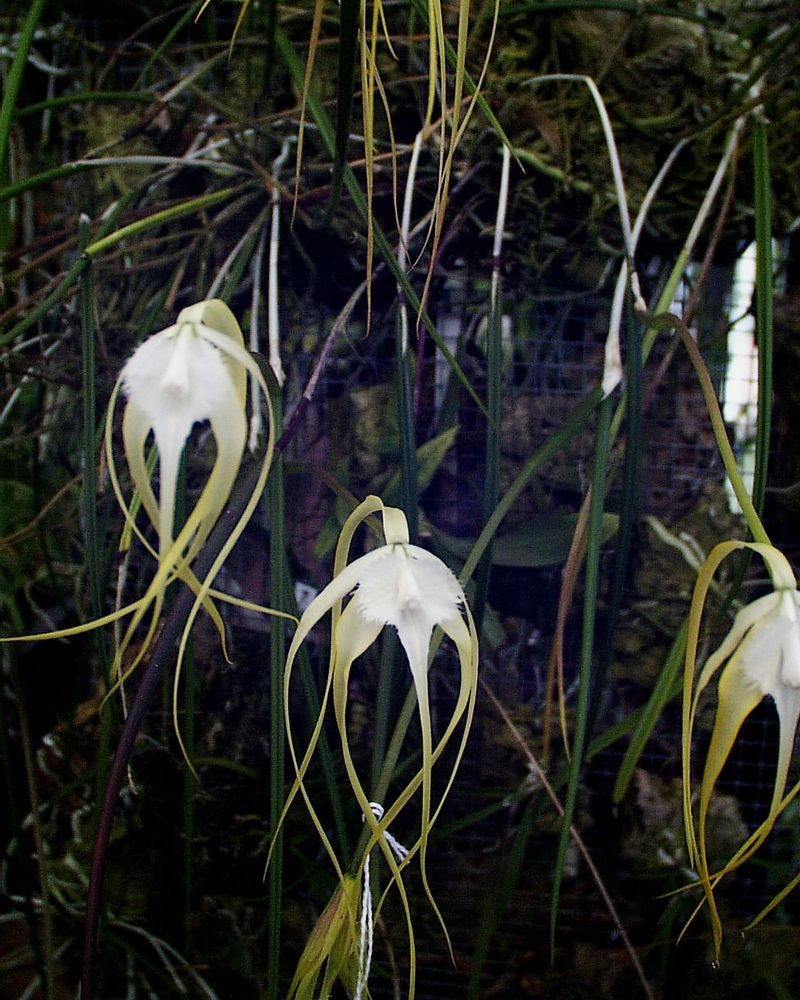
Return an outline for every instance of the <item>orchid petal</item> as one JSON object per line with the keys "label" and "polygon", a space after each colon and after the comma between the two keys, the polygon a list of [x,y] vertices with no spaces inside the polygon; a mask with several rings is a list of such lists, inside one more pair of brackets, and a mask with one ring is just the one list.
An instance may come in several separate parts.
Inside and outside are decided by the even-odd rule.
{"label": "orchid petal", "polygon": [[741,650],[728,665],[719,682],[717,710],[710,743],[707,753],[700,794],[700,828],[702,832],[713,788],[725,763],[743,722],[763,698],[763,693],[751,684],[743,668]]}
{"label": "orchid petal", "polygon": [[779,719],[779,750],[776,771],[774,792],[769,815],[775,817],[783,810],[782,801],[786,787],[788,775],[800,713],[800,692],[798,688],[781,685],[772,693]]}
{"label": "orchid petal", "polygon": [[[159,535],[159,548],[163,546],[162,519],[155,496],[152,490],[144,456],[146,440],[152,429],[148,416],[130,400],[124,412],[122,431],[126,457],[134,486],[140,497],[150,520]],[[107,450],[112,481],[117,498],[130,523],[143,545],[152,551],[148,542],[136,525],[121,493],[113,462],[113,452],[110,446],[110,438],[107,433]],[[225,657],[229,660],[224,624],[212,600],[206,599],[202,605],[209,615],[220,637]],[[174,566],[174,573],[186,582],[197,595],[200,588],[200,583],[186,565],[192,555],[187,554],[183,561],[178,560]],[[154,555],[163,561],[170,562],[166,550]],[[172,531],[172,513],[163,519],[169,526],[170,536]],[[165,473],[162,465],[162,483],[169,478],[169,472]],[[230,418],[234,426],[236,417],[231,414]],[[233,476],[238,468],[238,462],[232,472]],[[113,405],[108,412],[111,417]],[[218,452],[217,465],[221,458]]]}
{"label": "orchid petal", "polygon": [[[301,617],[289,648],[284,673],[284,710],[287,744],[295,772],[295,780],[287,796],[278,824],[278,829],[282,825],[297,794],[301,794],[323,844],[340,878],[341,869],[332,846],[317,816],[304,785],[304,777],[316,749],[324,722],[325,712],[333,679],[333,662],[329,669],[321,701],[320,710],[302,760],[298,759],[291,726],[290,693],[294,662],[304,640],[318,622],[340,601],[357,586],[360,571],[366,561],[367,565],[375,553],[370,553],[348,566],[327,585],[310,603]],[[275,840],[274,836],[268,853],[266,868],[270,863]]]}
{"label": "orchid petal", "polygon": [[200,523],[187,555],[187,562],[191,562],[204,543],[227,502],[239,471],[247,439],[247,421],[243,410],[236,401],[235,397],[228,397],[209,418],[217,449],[214,465],[194,511]]}
{"label": "orchid petal", "polygon": [[[157,561],[157,569],[142,597],[126,607],[88,624],[39,636],[45,638],[74,634],[132,615],[115,655],[111,673],[117,676],[108,698],[141,662],[152,642],[163,610],[166,587],[179,578],[196,594],[180,640],[174,680],[176,692],[189,633],[201,606],[206,609],[220,635],[226,658],[224,623],[212,599],[230,600],[212,589],[212,583],[260,500],[270,467],[275,443],[275,431],[267,385],[257,364],[245,349],[243,333],[229,308],[219,300],[209,300],[183,309],[175,324],[143,341],[130,357],[113,388],[106,417],[104,439],[111,485],[126,519],[123,540],[133,532]],[[246,404],[249,372],[262,390],[269,417],[267,442],[254,488],[237,523],[232,527],[202,582],[190,568],[227,503],[241,463],[247,436]],[[208,420],[217,445],[214,463],[196,505],[174,539],[175,492],[181,457],[194,424]],[[137,525],[134,512],[124,499],[114,459],[113,438],[114,414],[120,390],[127,398],[122,427],[123,443],[134,487],[158,536],[157,553]],[[155,498],[144,450],[152,432],[159,463],[159,498]],[[148,612],[150,617],[137,653],[123,674],[120,666],[136,632]],[[177,722],[176,703],[173,709],[177,740],[186,758]],[[249,606],[270,613],[272,609]]]}
{"label": "orchid petal", "polygon": [[417,695],[422,737],[422,837],[425,844],[430,823],[431,804],[432,734],[427,678],[430,641],[434,627],[445,619],[451,619],[463,596],[460,586],[449,568],[432,554],[416,546],[394,543],[381,550],[380,562],[375,563],[369,575],[363,575],[352,602],[366,621],[394,625],[407,657]]}
{"label": "orchid petal", "polygon": [[695,702],[721,665],[731,656],[750,629],[769,612],[776,603],[776,593],[771,593],[761,597],[747,605],[738,612],[731,628],[716,651],[706,661],[698,679],[695,691]]}
{"label": "orchid petal", "polygon": [[706,847],[706,821],[712,793],[719,775],[745,719],[763,698],[762,694],[750,684],[741,668],[741,656],[731,661],[720,679],[716,718],[708,751],[701,786],[698,822],[697,868],[709,908],[715,947],[718,953],[721,942],[721,924],[709,877]]}
{"label": "orchid petal", "polygon": [[46,640],[70,638],[118,621],[133,613],[140,607],[143,599],[140,598],[128,605],[92,621],[59,629],[33,635],[25,635],[2,637],[0,642],[7,643],[29,642],[33,640]]}
{"label": "orchid petal", "polygon": [[379,635],[382,628],[382,624],[366,621],[360,614],[352,601],[340,617],[334,637],[332,699],[344,757],[345,766],[351,786],[367,823],[377,828],[377,822],[370,808],[368,798],[355,769],[349,749],[346,720],[350,670],[355,659],[366,651]]}
{"label": "orchid petal", "polygon": [[[159,528],[159,519],[158,504],[152,489],[145,461],[145,445],[152,428],[150,421],[144,412],[135,405],[128,403],[123,416],[122,431],[125,454],[134,488],[138,493],[147,514],[157,532]],[[119,501],[123,502],[120,494]]]}
{"label": "orchid petal", "polygon": [[[800,600],[791,566],[780,551],[766,544],[725,542],[715,547],[699,574],[692,602],[684,684],[683,753],[684,784],[683,799],[690,862],[696,866],[710,914],[716,954],[720,952],[722,927],[713,892],[720,880],[747,861],[762,845],[782,812],[800,791],[800,783],[785,795],[788,774],[800,713]],[[706,838],[707,820],[714,789],[744,722],[765,696],[773,697],[779,718],[778,760],[768,816],[719,870],[709,874]],[[712,576],[723,559],[736,548],[750,548],[765,559],[775,590],[741,609],[720,647],[709,657],[692,691],[695,653],[702,609]],[[717,708],[700,789],[698,832],[695,839],[689,782],[691,740],[700,694],[720,668]],[[755,920],[761,919],[782,897],[781,893]]]}
{"label": "orchid petal", "polygon": [[697,706],[697,697],[694,692],[697,648],[704,604],[716,570],[728,555],[742,548],[744,543],[734,540],[720,543],[713,548],[699,572],[694,588],[687,623],[687,633],[685,657],[681,730],[682,754],[682,807],[689,864],[696,864],[697,847],[692,806],[691,785],[691,767],[692,737]]}

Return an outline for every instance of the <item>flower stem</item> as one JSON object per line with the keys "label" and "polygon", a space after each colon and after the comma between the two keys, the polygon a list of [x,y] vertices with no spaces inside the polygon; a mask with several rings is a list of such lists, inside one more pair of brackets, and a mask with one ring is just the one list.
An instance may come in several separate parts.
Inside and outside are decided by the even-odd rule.
{"label": "flower stem", "polygon": [[[10,68],[4,79],[4,91],[0,108],[0,189],[5,187],[8,174],[7,158],[14,112],[29,54],[37,27],[45,5],[45,0],[35,0],[30,6],[21,31],[18,36],[16,51]],[[0,251],[6,251],[11,239],[9,213],[6,207],[0,213]]]}
{"label": "flower stem", "polygon": [[[274,620],[271,627],[270,640],[270,718],[269,723],[270,755],[270,783],[269,804],[270,828],[276,832],[273,853],[274,859],[267,874],[267,901],[268,909],[267,932],[267,974],[265,994],[268,1000],[277,1000],[280,985],[279,981],[281,946],[281,913],[283,889],[283,836],[280,824],[284,795],[286,740],[283,710],[283,674],[286,657],[284,622]],[[285,560],[286,545],[284,531],[285,524],[284,459],[280,454],[274,460],[267,486],[265,505],[270,535],[270,594],[277,607],[285,606],[288,583]],[[279,430],[283,427],[283,407],[280,391],[276,388],[272,400],[274,419]]]}
{"label": "flower stem", "polygon": [[754,209],[756,234],[756,333],[758,353],[758,402],[753,501],[757,510],[762,511],[767,477],[771,420],[772,382],[772,287],[773,277],[770,176],[768,135],[766,122],[757,117],[753,130]]}
{"label": "flower stem", "polygon": [[611,442],[612,399],[607,396],[600,405],[598,416],[588,529],[579,684],[567,787],[556,859],[550,914],[550,943],[551,957],[555,956],[555,935],[561,885],[582,768],[589,718],[589,701],[592,678],[596,609],[599,580],[599,564],[602,532],[601,527],[607,483],[607,473]]}
{"label": "flower stem", "polygon": [[771,544],[766,531],[747,491],[728,437],[714,386],[705,363],[690,331],[684,322],[672,313],[663,313],[653,318],[654,324],[671,326],[676,330],[688,354],[696,373],[722,461],[750,532],[754,540],[767,545]]}

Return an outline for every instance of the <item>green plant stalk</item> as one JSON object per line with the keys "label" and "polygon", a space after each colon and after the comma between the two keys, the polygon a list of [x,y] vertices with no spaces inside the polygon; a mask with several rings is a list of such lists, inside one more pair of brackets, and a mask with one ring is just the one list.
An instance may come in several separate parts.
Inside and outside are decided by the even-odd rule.
{"label": "green plant stalk", "polygon": [[396,362],[398,421],[400,432],[400,486],[401,506],[406,516],[410,540],[414,545],[419,541],[419,509],[416,446],[414,420],[413,397],[411,378],[411,361],[402,328],[399,310],[396,325]]}
{"label": "green plant stalk", "polygon": [[390,721],[390,710],[396,702],[395,692],[397,687],[395,680],[398,675],[397,665],[398,643],[396,633],[388,629],[384,629],[381,638],[381,648],[375,706],[374,736],[372,750],[372,762],[371,783],[374,787],[379,780],[388,745]]}
{"label": "green plant stalk", "polygon": [[0,204],[6,203],[19,195],[43,185],[69,177],[86,170],[100,168],[102,164],[89,161],[78,161],[73,163],[63,164],[31,176],[17,182],[0,187]]}
{"label": "green plant stalk", "polygon": [[689,330],[679,318],[669,314],[663,314],[654,318],[655,323],[663,323],[673,327],[677,332],[689,356],[695,370],[723,464],[752,537],[757,542],[770,545],[770,540],[745,486],[734,454],[728,438],[723,416],[721,412],[713,383],[701,354]]}
{"label": "green plant stalk", "polygon": [[[217,294],[212,287],[209,291],[209,297],[213,297],[212,292],[228,305],[239,287],[246,268],[250,265],[259,235],[259,231],[263,226],[266,215],[266,211],[258,217],[259,224],[252,227],[252,231],[241,246],[228,272],[221,283],[221,288]],[[216,284],[217,278],[212,284]]]}
{"label": "green plant stalk", "polygon": [[642,383],[643,373],[640,323],[634,314],[629,295],[627,299],[626,405],[627,415],[623,479],[619,526],[615,543],[614,565],[602,648],[592,683],[593,687],[588,730],[591,735],[598,714],[603,687],[613,655],[613,641],[626,583],[633,531],[639,512],[638,506],[642,416]]}
{"label": "green plant stalk", "polygon": [[[371,801],[384,803],[392,780],[397,769],[399,758],[408,729],[414,717],[417,702],[415,686],[411,685],[402,706],[377,779],[372,788]],[[364,824],[353,855],[351,871],[357,872],[363,853],[371,836],[371,832],[367,824]]]}
{"label": "green plant stalk", "polygon": [[347,156],[347,151],[355,93],[355,76],[357,63],[359,6],[358,0],[341,0],[339,7],[339,37],[335,108],[336,106],[335,151],[331,183],[331,192],[326,214],[327,220],[332,218],[338,206]]}
{"label": "green plant stalk", "polygon": [[[487,411],[483,505],[484,524],[488,521],[498,504],[500,485],[500,434],[502,379],[502,296],[498,290],[492,301],[487,326]],[[472,604],[473,614],[479,635],[487,602],[492,562],[493,535],[483,552],[476,574],[476,589]]]}
{"label": "green plant stalk", "polygon": [[[498,505],[500,487],[502,368],[503,370],[502,333],[503,299],[502,294],[502,252],[508,201],[510,166],[510,149],[505,145],[502,149],[502,166],[495,225],[489,311],[486,334],[487,358],[487,420],[485,450],[485,475],[483,501],[483,518],[486,523]],[[477,573],[477,583],[473,603],[473,613],[477,630],[480,635],[487,600],[491,573],[493,542],[490,542],[481,559]]]}
{"label": "green plant stalk", "polygon": [[246,185],[238,185],[191,199],[178,205],[157,212],[152,215],[129,224],[114,232],[100,238],[85,248],[84,253],[89,258],[97,256],[124,240],[138,235],[162,224],[202,210],[229,198],[243,190]]}
{"label": "green plant stalk", "polygon": [[[11,127],[15,108],[34,35],[44,9],[45,0],[33,0],[29,8],[21,31],[18,37],[18,45],[10,69],[6,78],[2,100],[0,104],[0,193],[7,185],[7,180],[10,175],[8,168],[8,161]],[[4,207],[0,212],[0,253],[8,248],[10,240],[10,220],[8,207]]]}
{"label": "green plant stalk", "polygon": [[30,6],[21,32],[18,37],[18,44],[11,67],[5,81],[5,86],[0,109],[0,187],[6,175],[6,159],[9,145],[11,123],[24,72],[34,35],[45,6],[45,0],[33,0]]}
{"label": "green plant stalk", "polygon": [[[258,104],[254,106],[255,113],[264,113],[259,109],[271,110],[271,100],[275,58],[275,28],[278,12],[278,0],[268,0],[258,5],[254,12],[260,19],[261,24],[258,35],[258,53],[263,52],[263,63],[259,63],[261,75],[261,89],[257,97]],[[266,158],[267,152],[266,145],[262,152],[262,163]],[[264,140],[268,138],[265,132]]]}
{"label": "green plant stalk", "polygon": [[113,157],[72,161],[36,174],[0,189],[0,205],[25,192],[55,181],[70,177],[85,171],[108,168],[113,165],[135,164],[148,166],[152,169],[159,167],[167,167],[181,169],[192,168],[209,170],[215,173],[240,173],[244,171],[231,165],[213,161],[185,159],[179,157],[143,155],[139,156]]}
{"label": "green plant stalk", "polygon": [[768,472],[772,402],[773,336],[772,323],[773,271],[772,246],[771,203],[768,133],[768,124],[759,116],[753,126],[754,205],[756,246],[756,337],[758,353],[758,400],[755,453],[755,467],[752,494],[753,505],[758,514],[762,512]]}
{"label": "green plant stalk", "polygon": [[[93,619],[101,617],[103,610],[101,576],[102,555],[100,549],[97,515],[97,439],[95,334],[94,321],[94,288],[92,268],[86,267],[80,277],[80,299],[82,378],[82,480],[81,507],[91,610]],[[84,215],[80,223],[80,243],[83,247],[88,242],[89,234],[88,220]]]}
{"label": "green plant stalk", "polygon": [[[342,805],[342,798],[329,739],[324,729],[320,735],[318,751],[326,788],[331,806],[334,826],[342,857],[349,855],[351,845]],[[321,707],[313,669],[304,645],[298,653],[299,672],[308,711],[308,718],[313,719],[318,718]],[[287,593],[287,605],[292,613],[299,617],[292,595]],[[288,564],[285,572],[288,580]]]}
{"label": "green plant stalk", "polygon": [[[342,800],[332,751],[327,733],[323,729],[320,734],[318,752],[325,785],[331,807],[333,823],[342,857],[349,856],[351,844],[342,806]],[[321,706],[313,668],[305,644],[298,651],[297,662],[309,719],[315,719],[319,717]],[[283,551],[284,578],[287,582],[287,588],[284,595],[285,609],[299,620],[300,616],[291,584],[291,576],[286,551]],[[282,454],[286,431],[276,446],[276,454]],[[353,498],[352,506],[356,507],[357,501]]]}
{"label": "green plant stalk", "polygon": [[[196,773],[192,769],[195,764],[196,728],[195,723],[197,677],[193,641],[186,643],[182,665],[182,675],[184,703],[184,721],[182,731],[183,747],[191,767],[184,760],[181,807],[182,894],[183,950],[188,956],[191,948],[191,932],[193,921],[194,836],[196,811],[195,798]],[[180,462],[176,487],[175,508],[172,529],[175,538],[186,523],[189,500],[187,493],[187,457],[185,449]],[[165,720],[170,717],[173,692],[171,679],[165,676],[162,688],[162,715]],[[171,609],[176,596],[176,588],[171,588],[166,599]],[[150,455],[155,463],[155,448]]]}
{"label": "green plant stalk", "polygon": [[595,445],[595,457],[591,487],[592,491],[588,525],[579,685],[568,779],[556,858],[550,914],[550,940],[551,958],[555,953],[555,936],[561,883],[583,762],[587,729],[593,655],[595,618],[599,579],[599,565],[602,530],[602,519],[605,500],[606,478],[611,441],[610,437],[612,409],[611,397],[607,397],[600,405]]}
{"label": "green plant stalk", "polygon": [[757,57],[752,59],[754,67],[750,74],[740,82],[728,99],[728,105],[735,107],[743,101],[757,89],[759,82],[764,80],[771,67],[775,65],[780,58],[797,43],[800,38],[800,24],[796,24],[783,32],[776,31],[771,37],[771,44],[766,54],[759,53]]}
{"label": "green plant stalk", "polygon": [[[284,669],[286,656],[284,623],[274,618],[270,631],[270,642],[269,799],[270,829],[277,832],[273,841],[271,862],[267,875],[267,951],[266,1000],[278,1000],[280,984],[281,920],[283,885],[283,833],[279,825],[284,803],[286,738],[283,703]],[[266,510],[269,528],[270,564],[270,598],[277,607],[284,606],[288,583],[286,568],[284,457],[276,453],[267,483]],[[276,389],[272,394],[273,417],[278,428],[283,427],[283,409],[280,391]]]}
{"label": "green plant stalk", "polygon": [[[79,291],[81,326],[82,392],[82,460],[81,515],[88,582],[89,599],[92,618],[99,618],[103,613],[102,586],[102,558],[97,519],[97,423],[95,387],[96,379],[94,312],[94,287],[91,266],[87,265],[80,274]],[[95,792],[93,818],[94,830],[99,822],[99,811],[110,762],[110,749],[115,713],[107,706],[100,714],[95,773]],[[105,664],[109,661],[106,644],[102,636],[95,633],[90,640],[99,664]],[[79,244],[84,247],[89,238],[88,218],[81,217],[79,229]],[[110,679],[104,676],[107,685]]]}

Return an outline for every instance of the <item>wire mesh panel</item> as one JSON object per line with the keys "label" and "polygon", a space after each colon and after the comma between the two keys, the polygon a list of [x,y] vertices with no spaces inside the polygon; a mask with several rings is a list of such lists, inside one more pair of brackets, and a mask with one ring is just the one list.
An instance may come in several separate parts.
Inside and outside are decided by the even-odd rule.
{"label": "wire mesh panel", "polygon": [[[575,824],[596,867],[600,885],[574,844],[568,852],[558,920],[556,967],[549,967],[549,914],[558,819],[525,755],[523,743],[538,761],[548,754],[558,795],[563,758],[558,731],[544,732],[548,661],[561,579],[560,565],[504,565],[501,555],[493,571],[483,674],[515,721],[519,743],[483,698],[466,757],[432,845],[431,882],[453,942],[454,965],[441,928],[412,878],[419,936],[419,997],[465,996],[576,995],[576,977],[558,973],[559,964],[579,966],[588,981],[597,976],[601,996],[636,995],[635,977],[620,935],[622,926],[636,947],[652,949],[663,925],[678,931],[697,901],[696,895],[657,898],[689,882],[680,795],[680,714],[674,702],[663,714],[640,758],[624,799],[615,804],[614,787],[627,743],[622,739],[592,753],[582,784]],[[610,666],[610,685],[601,702],[594,735],[620,724],[645,705],[686,609],[699,562],[720,531],[735,526],[723,481],[724,475],[694,372],[676,339],[665,335],[658,340],[646,367],[639,500],[643,521]],[[507,302],[501,330],[504,386],[501,423],[502,489],[507,489],[527,459],[544,444],[601,376],[607,304],[603,299],[584,298],[567,302]],[[454,425],[456,437],[423,492],[424,533],[435,542],[444,535],[469,540],[480,531],[486,421],[430,338],[422,338],[415,377],[416,421],[420,443]],[[336,347],[336,359],[319,390],[320,425],[344,426],[359,458],[350,464],[353,491],[370,489],[397,466],[392,315],[384,328],[352,327]],[[711,816],[711,837],[720,858],[728,857],[766,814],[774,785],[776,719],[768,703],[752,718],[723,774]],[[590,427],[539,473],[508,515],[499,537],[555,512],[575,512],[587,489],[593,456]],[[486,300],[482,290],[451,279],[449,293],[434,311],[440,335],[480,395],[486,379]],[[753,916],[777,890],[768,865],[780,867],[788,845],[775,842],[765,868],[741,873],[724,898],[734,918]],[[564,684],[568,717],[574,708],[578,630],[567,627]],[[436,664],[431,679],[435,699],[453,697],[447,670]],[[384,929],[396,949],[398,914],[387,904]],[[651,956],[649,970],[666,960],[672,938],[666,934]],[[712,377],[722,385],[727,371],[712,349]],[[383,950],[381,961],[389,979],[399,955]],[[397,995],[379,979],[373,991],[376,997]]]}

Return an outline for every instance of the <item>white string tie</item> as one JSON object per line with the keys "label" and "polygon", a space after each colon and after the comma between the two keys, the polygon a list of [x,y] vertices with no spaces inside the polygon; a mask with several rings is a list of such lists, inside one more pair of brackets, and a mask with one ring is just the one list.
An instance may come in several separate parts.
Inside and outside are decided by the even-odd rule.
{"label": "white string tie", "polygon": [[[383,836],[386,842],[394,854],[399,865],[407,858],[409,852],[407,848],[403,845],[387,830],[385,830]],[[385,811],[382,805],[376,802],[370,802],[369,805],[376,821],[380,822],[383,817]]]}
{"label": "white string tie", "polygon": [[[370,970],[373,952],[374,930],[374,921],[370,880],[370,855],[368,854],[364,862],[359,943],[359,971],[353,1000],[362,1000]],[[387,829],[382,835],[400,865],[407,858],[409,851]],[[377,822],[381,821],[385,810],[380,803],[370,802],[369,807]]]}

